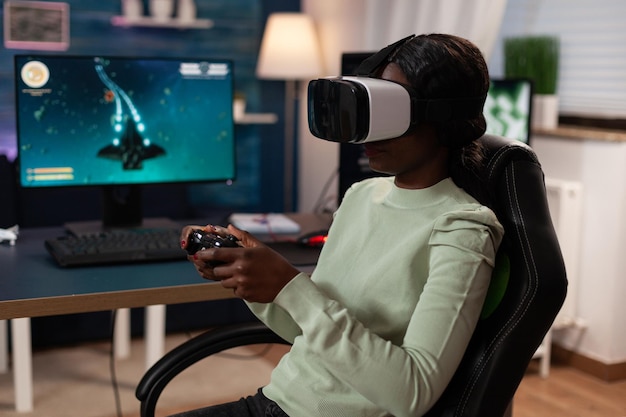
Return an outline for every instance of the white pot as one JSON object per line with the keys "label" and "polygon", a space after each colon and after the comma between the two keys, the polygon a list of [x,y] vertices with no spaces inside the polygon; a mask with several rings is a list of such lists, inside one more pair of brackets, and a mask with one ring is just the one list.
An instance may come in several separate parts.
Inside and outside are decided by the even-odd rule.
{"label": "white pot", "polygon": [[177,13],[178,19],[182,22],[188,23],[193,22],[196,18],[196,6],[194,0],[178,0],[178,6]]}
{"label": "white pot", "polygon": [[129,20],[136,20],[143,16],[143,5],[141,0],[122,0],[122,7],[123,15]]}
{"label": "white pot", "polygon": [[174,0],[150,0],[150,13],[153,18],[158,21],[166,21],[172,18],[174,10]]}
{"label": "white pot", "polygon": [[558,125],[558,112],[559,108],[558,103],[558,95],[553,95],[535,94],[533,97],[531,123],[533,129],[555,129]]}

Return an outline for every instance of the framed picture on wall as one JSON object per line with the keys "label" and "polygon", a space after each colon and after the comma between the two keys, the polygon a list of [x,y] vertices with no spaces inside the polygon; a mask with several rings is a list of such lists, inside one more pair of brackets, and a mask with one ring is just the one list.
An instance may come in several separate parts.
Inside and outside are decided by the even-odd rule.
{"label": "framed picture on wall", "polygon": [[6,48],[15,49],[48,50],[61,51],[69,49],[69,4],[64,2],[22,1],[4,1],[4,44]]}

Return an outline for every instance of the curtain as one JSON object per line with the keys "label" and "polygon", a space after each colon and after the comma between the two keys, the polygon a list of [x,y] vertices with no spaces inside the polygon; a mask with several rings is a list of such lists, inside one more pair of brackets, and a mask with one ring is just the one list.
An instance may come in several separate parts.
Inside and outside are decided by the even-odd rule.
{"label": "curtain", "polygon": [[369,49],[378,49],[399,39],[413,33],[417,34],[438,32],[454,34],[471,40],[482,50],[486,57],[490,55],[498,33],[506,4],[506,0],[389,0],[385,1],[377,0],[366,0],[364,4],[365,8],[365,47]]}
{"label": "curtain", "polygon": [[469,39],[477,45],[488,60],[493,50],[500,28],[507,0],[316,0],[302,0],[303,11],[312,15],[317,22],[320,39],[329,68],[336,71],[335,65],[341,52],[377,50],[410,34],[419,34],[436,32],[453,34]]}

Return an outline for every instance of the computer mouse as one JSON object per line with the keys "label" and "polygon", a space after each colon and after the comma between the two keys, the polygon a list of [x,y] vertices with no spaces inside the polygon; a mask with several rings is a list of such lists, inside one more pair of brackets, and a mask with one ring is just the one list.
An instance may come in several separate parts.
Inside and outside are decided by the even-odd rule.
{"label": "computer mouse", "polygon": [[328,230],[319,230],[311,232],[302,235],[297,238],[297,243],[303,246],[314,247],[318,248],[323,246],[326,241],[328,233]]}

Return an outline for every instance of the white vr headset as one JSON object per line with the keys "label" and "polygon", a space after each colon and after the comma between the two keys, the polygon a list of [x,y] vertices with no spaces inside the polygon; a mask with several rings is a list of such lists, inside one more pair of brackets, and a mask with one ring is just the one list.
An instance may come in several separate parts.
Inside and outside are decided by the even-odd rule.
{"label": "white vr headset", "polygon": [[433,99],[422,99],[409,88],[396,82],[373,77],[389,62],[389,57],[413,39],[413,34],[382,49],[369,57],[360,64],[356,71],[357,76],[335,77],[324,78],[310,81],[308,87],[308,119],[310,132],[317,137],[331,141],[346,143],[360,143],[397,138],[407,133],[420,122],[442,122],[475,118],[481,114],[486,97]]}
{"label": "white vr headset", "polygon": [[443,99],[418,99],[407,87],[395,82],[376,78],[353,76],[324,78],[310,81],[308,87],[308,119],[310,132],[319,138],[331,141],[346,143],[362,143],[396,138],[405,134],[420,122],[442,122],[475,118],[481,114],[486,97]]}

